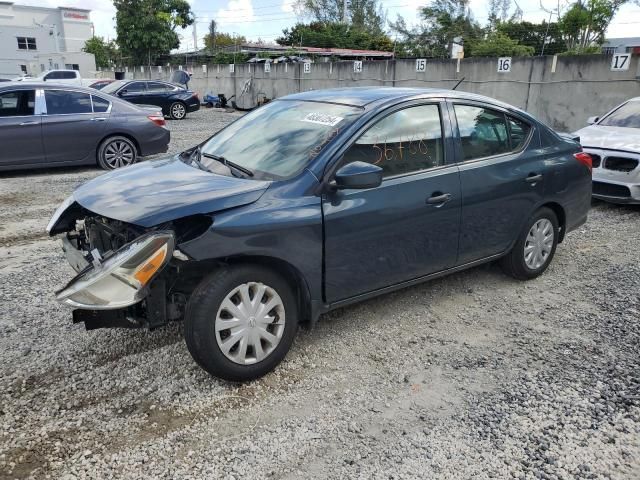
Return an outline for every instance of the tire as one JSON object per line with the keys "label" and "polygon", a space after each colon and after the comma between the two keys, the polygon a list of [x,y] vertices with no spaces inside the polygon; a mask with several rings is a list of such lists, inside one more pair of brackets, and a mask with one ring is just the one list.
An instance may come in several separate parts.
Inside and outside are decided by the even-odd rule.
{"label": "tire", "polygon": [[112,170],[134,164],[138,158],[136,146],[129,138],[122,136],[111,136],[102,141],[97,152],[97,161],[99,166],[106,170]]}
{"label": "tire", "polygon": [[187,113],[186,105],[182,102],[176,101],[171,104],[169,110],[169,115],[171,119],[176,120],[181,120],[186,117]]}
{"label": "tire", "polygon": [[[298,327],[298,312],[296,298],[289,284],[279,275],[264,267],[252,265],[242,265],[220,269],[203,279],[191,296],[186,308],[184,334],[187,347],[194,360],[205,370],[212,375],[226,380],[240,382],[256,379],[273,370],[284,359],[292,344]],[[243,307],[241,293],[236,289],[246,285],[249,298],[255,301],[264,286],[263,306],[272,303],[276,306],[263,315],[257,310],[255,316],[246,316],[237,321],[241,316],[242,310],[236,309],[236,317],[221,305],[226,300]],[[224,328],[224,322],[239,323],[232,327]],[[278,342],[271,342],[266,339],[269,332]],[[223,352],[222,343],[228,347],[228,353]],[[282,323],[266,323],[260,319],[269,320]],[[258,345],[264,357],[260,359]],[[238,331],[237,326],[245,327]],[[220,329],[216,333],[216,324]],[[241,332],[248,332],[244,337]],[[245,353],[243,357],[243,344]]]}
{"label": "tire", "polygon": [[[551,209],[544,207],[536,211],[529,219],[512,249],[500,262],[504,272],[518,280],[529,280],[537,277],[545,271],[554,257],[559,237],[559,229],[557,216]],[[547,240],[536,244],[535,231],[541,232],[538,238]],[[545,232],[553,232],[553,238],[549,240]],[[532,257],[528,257],[525,253],[525,246],[531,253]],[[535,256],[539,252],[541,256]]]}

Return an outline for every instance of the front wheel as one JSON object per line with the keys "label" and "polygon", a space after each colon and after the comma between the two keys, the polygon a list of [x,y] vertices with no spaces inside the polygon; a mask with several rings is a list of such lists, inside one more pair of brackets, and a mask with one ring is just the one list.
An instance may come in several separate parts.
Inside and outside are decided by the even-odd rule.
{"label": "front wheel", "polygon": [[556,215],[551,209],[544,207],[536,211],[526,224],[513,248],[506,256],[501,259],[501,265],[506,273],[519,280],[526,280],[534,278],[540,275],[545,271],[552,260],[556,249],[559,235],[558,220]]}
{"label": "front wheel", "polygon": [[170,106],[169,112],[170,114],[170,118],[176,120],[181,120],[185,118],[187,113],[185,105],[181,102],[173,102]]}
{"label": "front wheel", "polygon": [[275,368],[282,360],[290,348],[297,330],[298,320],[297,304],[291,288],[282,277],[268,269],[258,266],[243,265],[221,269],[204,279],[192,294],[187,306],[184,333],[187,347],[195,361],[212,375],[229,381],[246,381],[261,377]]}

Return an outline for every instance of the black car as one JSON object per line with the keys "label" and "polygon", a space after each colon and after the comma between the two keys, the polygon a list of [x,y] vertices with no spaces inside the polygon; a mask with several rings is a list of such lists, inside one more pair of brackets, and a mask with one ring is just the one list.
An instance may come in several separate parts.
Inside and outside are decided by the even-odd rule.
{"label": "black car", "polygon": [[164,115],[169,116],[171,119],[180,120],[185,118],[188,112],[193,112],[199,110],[200,106],[200,101],[197,94],[178,85],[158,80],[119,80],[111,83],[103,87],[101,91],[118,97],[135,104],[152,105],[160,107]]}
{"label": "black car", "polygon": [[369,87],[305,92],[278,99],[247,114],[196,147],[163,161],[147,162],[99,177],[79,187],[54,215],[47,229],[51,235],[61,234],[66,256],[79,275],[56,295],[59,301],[74,308],[73,318],[90,329],[109,326],[154,328],[184,318],[186,345],[198,364],[213,374],[230,380],[247,380],[267,373],[285,357],[300,323],[313,324],[322,312],[497,259],[509,275],[525,281],[543,274],[566,234],[586,222],[591,200],[591,159],[574,140],[560,136],[525,112],[493,99],[455,91]]}

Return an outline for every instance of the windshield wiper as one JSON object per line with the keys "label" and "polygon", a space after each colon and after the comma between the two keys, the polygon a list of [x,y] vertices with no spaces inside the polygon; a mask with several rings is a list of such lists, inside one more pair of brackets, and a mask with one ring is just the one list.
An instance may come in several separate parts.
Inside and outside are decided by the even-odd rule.
{"label": "windshield wiper", "polygon": [[204,171],[209,171],[209,170],[200,160],[202,154],[201,153],[201,148],[199,145],[198,147],[192,151],[189,157],[189,161],[196,164],[196,166],[200,169]]}
{"label": "windshield wiper", "polygon": [[222,156],[217,155],[204,152],[202,152],[201,155],[207,158],[213,159],[222,163],[229,168],[236,170],[250,177],[254,177],[254,173],[249,169],[240,165],[234,163]]}

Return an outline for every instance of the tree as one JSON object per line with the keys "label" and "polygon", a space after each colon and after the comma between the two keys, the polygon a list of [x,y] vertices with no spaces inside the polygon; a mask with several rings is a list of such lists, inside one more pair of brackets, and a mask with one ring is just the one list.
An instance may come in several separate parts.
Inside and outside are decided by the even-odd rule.
{"label": "tree", "polygon": [[101,37],[94,36],[86,41],[82,51],[93,54],[95,58],[95,63],[98,68],[107,68],[115,64],[117,56],[118,56],[117,47],[114,41],[107,42]]}
{"label": "tree", "polygon": [[344,23],[343,18],[350,25],[359,29],[365,30],[376,36],[383,35],[385,28],[386,18],[379,0],[350,0],[346,1],[347,9],[345,16],[344,8],[345,2],[342,0],[297,0],[296,5],[296,9],[311,17],[315,22],[326,23]]}
{"label": "tree", "polygon": [[361,28],[342,23],[335,23],[313,22],[309,24],[298,23],[290,29],[288,28],[283,30],[284,35],[276,40],[277,44],[296,46],[300,45],[324,48],[339,48],[364,49],[390,51],[393,49],[393,41],[385,34],[375,34]]}
{"label": "tree", "polygon": [[235,45],[239,45],[243,44],[247,42],[246,37],[239,35],[234,36],[227,33],[217,31],[213,32],[211,31],[204,37],[204,41],[207,49],[213,52],[223,48],[228,47]]}
{"label": "tree", "polygon": [[180,41],[175,29],[184,28],[194,23],[194,18],[189,3],[185,0],[114,0],[114,5],[116,9],[116,23],[117,41],[122,55],[131,64],[152,64],[158,56],[167,55],[171,50],[179,47]]}
{"label": "tree", "polygon": [[601,45],[604,41],[606,31],[614,16],[622,5],[629,0],[587,0],[585,1],[577,0],[566,12],[560,19],[559,24],[567,49],[577,53],[592,50],[592,47]]}
{"label": "tree", "polygon": [[434,0],[431,4],[420,9],[420,15],[422,22],[419,26],[409,29],[403,18],[399,16],[396,22],[391,23],[391,28],[401,36],[401,42],[398,46],[401,53],[408,55],[418,55],[430,57],[449,57],[449,47],[455,39],[460,38],[464,45],[465,50],[473,50],[473,44],[479,41],[483,35],[483,29],[472,17],[469,7],[469,0]]}
{"label": "tree", "polygon": [[495,32],[491,32],[487,37],[473,45],[472,51],[470,52],[472,56],[496,57],[505,56],[531,56],[534,52],[534,48],[529,46],[520,45],[518,41],[512,39],[503,33]]}
{"label": "tree", "polygon": [[495,31],[517,41],[521,45],[532,47],[534,55],[546,54],[553,55],[563,52],[566,49],[559,26],[556,22],[550,23],[544,21],[539,24],[523,21],[518,21],[510,20],[497,23]]}

